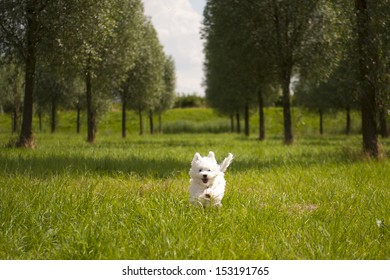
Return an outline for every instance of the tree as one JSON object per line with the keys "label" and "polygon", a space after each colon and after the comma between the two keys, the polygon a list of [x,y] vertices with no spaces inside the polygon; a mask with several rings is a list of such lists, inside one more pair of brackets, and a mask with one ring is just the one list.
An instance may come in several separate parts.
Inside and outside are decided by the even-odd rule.
{"label": "tree", "polygon": [[270,56],[273,58],[277,73],[278,79],[282,89],[282,96],[284,123],[284,140],[285,144],[291,144],[293,141],[293,136],[291,122],[291,111],[290,90],[292,77],[302,71],[305,66],[309,65],[311,71],[315,71],[316,63],[319,54],[323,54],[332,50],[328,47],[331,43],[333,38],[328,38],[331,33],[327,31],[333,15],[326,2],[321,0],[311,1],[300,0],[296,1],[284,1],[268,0],[262,5],[258,5],[259,11],[263,11],[266,18],[265,25],[269,27],[262,30],[268,30],[267,34],[262,33],[266,40],[267,50]]}
{"label": "tree", "polygon": [[67,13],[62,9],[63,5],[62,1],[56,0],[51,1],[43,0],[23,0],[19,1],[7,0],[3,0],[0,5],[0,48],[3,53],[17,55],[19,59],[23,62],[25,70],[25,80],[23,104],[23,113],[21,131],[17,145],[23,147],[34,147],[35,143],[32,126],[33,110],[33,102],[35,79],[35,71],[37,59],[37,50],[44,37],[51,33],[52,27],[58,23],[59,15]]}
{"label": "tree", "polygon": [[311,110],[317,111],[319,115],[319,132],[322,136],[324,131],[323,122],[323,116],[325,112],[331,108],[330,96],[331,96],[333,88],[329,84],[325,83],[321,83],[320,85],[316,86],[316,85],[300,83],[294,92],[294,99],[297,105],[300,105],[308,108]]}
{"label": "tree", "polygon": [[377,3],[371,8],[375,8],[374,19],[373,23],[375,28],[377,31],[377,35],[376,40],[379,45],[379,63],[380,61],[379,68],[379,96],[378,100],[379,120],[379,132],[383,138],[388,138],[389,136],[387,121],[390,114],[390,93],[389,89],[390,81],[390,33],[389,29],[390,21],[390,4],[388,0],[377,1]]}
{"label": "tree", "polygon": [[[141,44],[138,50],[138,53],[133,66],[127,73],[127,81],[121,85],[121,92],[131,101],[130,107],[138,112],[140,121],[140,128],[139,133],[142,135],[144,131],[143,124],[142,114],[144,110],[148,110],[150,114],[156,107],[160,99],[161,92],[163,91],[163,84],[164,62],[165,56],[161,45],[158,39],[156,31],[150,21],[146,17],[140,31]],[[122,128],[125,128],[124,118],[122,121]]]}
{"label": "tree", "polygon": [[359,93],[361,105],[362,121],[363,149],[365,153],[372,157],[377,158],[380,156],[377,127],[377,103],[379,87],[379,50],[376,38],[377,34],[375,29],[373,27],[373,16],[372,12],[374,3],[363,0],[355,0],[357,37],[358,35],[357,43],[359,58]]}
{"label": "tree", "polygon": [[127,136],[126,121],[127,123],[127,116],[126,112],[128,105],[129,100],[131,95],[130,94],[130,88],[131,78],[130,73],[127,78],[123,83],[119,89],[117,91],[117,95],[120,97],[122,105],[122,138],[126,138]]}
{"label": "tree", "polygon": [[14,61],[10,60],[8,61],[0,61],[0,104],[3,108],[4,112],[11,114],[12,123],[12,127],[11,129],[12,133],[16,133],[19,128],[21,114],[22,110],[23,82],[23,72],[22,67]]}
{"label": "tree", "polygon": [[380,156],[378,137],[378,122],[383,132],[387,131],[383,112],[388,108],[388,62],[389,53],[388,49],[389,43],[388,28],[385,27],[390,24],[389,9],[389,4],[387,0],[376,1],[357,0],[353,2],[347,1],[336,1],[330,6],[334,12],[339,15],[336,21],[340,21],[334,32],[342,40],[335,40],[336,44],[334,49],[339,49],[340,59],[336,60],[322,59],[327,62],[332,62],[338,67],[331,67],[330,75],[323,75],[322,80],[311,79],[310,83],[331,85],[336,95],[328,94],[328,98],[333,100],[333,102],[347,110],[347,127],[346,131],[348,134],[350,121],[349,110],[356,104],[355,100],[359,101],[361,109],[362,120],[363,150],[370,156],[376,158]]}
{"label": "tree", "polygon": [[243,110],[248,113],[248,105],[253,104],[257,98],[260,118],[260,139],[264,138],[264,116],[263,112],[264,100],[264,88],[272,88],[276,80],[282,90],[282,98],[284,122],[284,140],[285,144],[291,144],[293,140],[291,121],[291,111],[290,90],[292,77],[296,76],[301,73],[315,72],[315,68],[319,68],[325,54],[334,59],[332,48],[327,48],[332,44],[334,39],[331,31],[334,27],[333,20],[338,17],[331,8],[332,3],[323,0],[309,1],[302,0],[292,1],[283,0],[243,1],[230,1],[209,0],[205,6],[203,36],[206,41],[205,48],[206,60],[205,64],[206,74],[206,94],[211,104],[222,111]]}
{"label": "tree", "polygon": [[256,96],[257,78],[254,70],[252,61],[255,56],[252,40],[248,26],[248,22],[242,19],[247,17],[243,8],[242,4],[231,0],[227,1],[213,0],[207,2],[204,14],[204,19],[202,33],[202,37],[205,41],[205,73],[206,97],[210,105],[221,113],[229,115],[236,115],[237,121],[239,120],[239,115],[243,113],[245,117],[245,134],[249,136],[249,109],[253,106]]}
{"label": "tree", "polygon": [[69,108],[77,110],[76,111],[76,133],[80,134],[81,126],[81,111],[86,107],[85,104],[86,104],[84,91],[84,86],[83,82],[79,79],[75,79],[72,84],[68,101],[68,104]]}
{"label": "tree", "polygon": [[67,38],[60,42],[67,56],[71,59],[70,63],[84,77],[87,114],[87,142],[95,143],[98,119],[108,107],[108,103],[112,98],[112,94],[125,80],[128,69],[132,67],[138,42],[139,32],[138,24],[143,14],[143,7],[140,0],[120,0],[114,1],[102,0],[93,2],[85,0],[70,0],[67,5],[69,16],[65,19],[66,23],[59,31],[61,38]]}
{"label": "tree", "polygon": [[323,77],[321,80],[308,78],[302,81],[298,81],[297,85],[294,90],[294,100],[297,105],[303,106],[318,112],[320,117],[320,134],[323,133],[322,117],[325,112],[331,109],[342,109],[346,111],[346,124],[345,133],[349,135],[351,127],[351,118],[350,113],[352,108],[357,108],[357,77],[356,64],[354,61],[353,51],[348,48],[345,51],[344,57],[340,62],[336,69],[335,68],[328,78]]}
{"label": "tree", "polygon": [[55,133],[57,126],[57,113],[58,107],[62,104],[64,104],[68,96],[69,88],[72,82],[70,78],[71,76],[66,75],[57,68],[41,60],[41,63],[38,65],[36,73],[36,103],[38,107],[41,115],[44,111],[48,111],[50,116],[50,129],[51,133]]}
{"label": "tree", "polygon": [[159,101],[156,105],[155,110],[158,114],[159,126],[159,133],[162,133],[163,129],[162,128],[162,113],[172,107],[174,103],[175,99],[176,80],[175,67],[175,63],[172,56],[167,56],[164,61],[163,78],[163,88],[160,96]]}
{"label": "tree", "polygon": [[328,80],[328,81],[333,89],[333,93],[330,98],[332,103],[332,107],[345,110],[346,114],[346,123],[345,134],[349,135],[351,128],[351,109],[357,109],[359,104],[358,99],[357,93],[358,89],[357,83],[358,77],[358,70],[355,53],[351,48],[353,46],[348,46],[345,50],[343,58],[338,66],[331,75]]}

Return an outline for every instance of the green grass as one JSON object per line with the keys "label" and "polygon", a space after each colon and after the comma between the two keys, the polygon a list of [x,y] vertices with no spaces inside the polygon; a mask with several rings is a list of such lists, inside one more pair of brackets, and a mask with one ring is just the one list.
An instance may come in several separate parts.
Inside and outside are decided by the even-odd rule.
{"label": "green grass", "polygon": [[[188,108],[186,109],[175,109],[169,110],[162,115],[162,121],[164,133],[168,134],[187,133],[213,133],[230,132],[230,118],[226,116],[222,116],[210,109],[206,108]],[[300,108],[292,107],[293,132],[295,136],[310,136],[319,134],[319,118],[317,113]],[[112,110],[101,117],[98,127],[98,133],[106,135],[121,134],[121,114],[119,109],[114,106]],[[265,108],[265,123],[267,136],[276,137],[282,137],[283,125],[283,115],[282,108],[272,108]],[[328,135],[338,135],[344,133],[346,120],[345,112],[341,111],[335,111],[324,114],[324,133]],[[76,129],[76,113],[72,111],[67,111],[58,113],[57,122],[57,131],[67,133],[75,133]],[[138,115],[131,111],[127,112],[127,129],[129,134],[138,134],[139,130],[139,124]],[[0,115],[0,133],[10,133],[11,129],[10,120],[10,115]],[[351,133],[356,134],[360,132],[360,114],[354,110],[351,117],[352,121]],[[256,112],[252,112],[250,119],[250,132],[254,135],[258,135],[258,116]],[[46,114],[43,119],[43,132],[50,132],[50,122],[49,118]],[[81,113],[81,129],[84,136],[86,133],[86,118],[85,113]],[[149,133],[149,121],[145,113],[144,120],[145,133]],[[38,120],[35,116],[33,125],[35,131],[38,131]],[[158,121],[157,116],[154,116],[154,120],[156,131],[158,126]],[[241,116],[241,128],[244,129],[243,116]]]}
{"label": "green grass", "polygon": [[[86,144],[82,135],[60,133],[54,135],[37,133],[38,150],[4,148],[10,134],[0,134],[0,190],[0,259],[390,259],[389,231],[390,215],[390,160],[369,161],[360,155],[361,141],[359,136],[299,137],[292,146],[283,146],[280,138],[272,137],[261,143],[252,138],[247,139],[233,134],[193,134],[142,136],[133,135],[126,140],[121,139],[118,130],[111,134],[102,130],[95,145]],[[194,152],[205,154],[212,149],[220,161],[230,151],[235,158],[226,175],[227,183],[222,209],[204,209],[188,205],[189,176],[188,172]],[[390,141],[384,141],[384,147],[389,154]],[[383,221],[378,227],[377,220]]]}

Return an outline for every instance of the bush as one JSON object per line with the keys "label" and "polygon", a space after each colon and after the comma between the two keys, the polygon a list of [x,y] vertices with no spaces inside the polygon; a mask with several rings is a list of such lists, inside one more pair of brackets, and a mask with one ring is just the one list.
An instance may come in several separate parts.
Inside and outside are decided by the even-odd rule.
{"label": "bush", "polygon": [[195,95],[190,95],[186,96],[183,96],[177,97],[174,105],[174,108],[199,108],[206,107],[206,102],[205,98]]}

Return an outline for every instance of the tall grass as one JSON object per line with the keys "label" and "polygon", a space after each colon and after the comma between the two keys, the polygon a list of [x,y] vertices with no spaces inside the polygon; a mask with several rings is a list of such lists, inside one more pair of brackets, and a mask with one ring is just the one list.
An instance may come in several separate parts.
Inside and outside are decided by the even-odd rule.
{"label": "tall grass", "polygon": [[[96,145],[85,144],[84,137],[60,133],[56,135],[37,134],[39,146],[37,150],[25,150],[1,147],[0,152],[0,259],[390,259],[389,237],[390,209],[390,161],[371,162],[360,156],[361,141],[359,137],[336,136],[327,138],[313,137],[299,138],[293,146],[283,146],[280,139],[273,138],[261,143],[252,138],[246,139],[232,134],[191,134],[132,137],[124,141],[117,136],[101,135]],[[205,154],[212,149],[220,161],[231,151],[235,158],[226,175],[227,183],[226,193],[222,209],[205,209],[188,205],[188,195],[190,162],[195,152]],[[6,143],[8,135],[0,134],[0,143]],[[384,145],[389,151],[390,144],[388,140]]]}
{"label": "tall grass", "polygon": [[215,121],[211,122],[201,122],[197,123],[192,121],[178,120],[179,121],[170,122],[164,126],[164,133],[172,134],[183,133],[225,133],[230,131],[230,125],[228,120]]}

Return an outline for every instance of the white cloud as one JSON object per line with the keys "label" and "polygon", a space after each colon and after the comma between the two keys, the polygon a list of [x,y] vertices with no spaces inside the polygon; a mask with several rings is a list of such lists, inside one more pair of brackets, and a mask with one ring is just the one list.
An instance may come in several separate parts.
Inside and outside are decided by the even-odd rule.
{"label": "white cloud", "polygon": [[144,0],[145,14],[151,17],[152,22],[158,33],[160,41],[164,47],[165,53],[174,57],[176,65],[177,85],[177,91],[182,92],[189,93],[194,91],[200,94],[204,95],[204,90],[201,86],[203,74],[202,70],[203,64],[203,59],[202,44],[199,33],[201,25],[202,17],[199,13],[194,10],[189,0]]}

